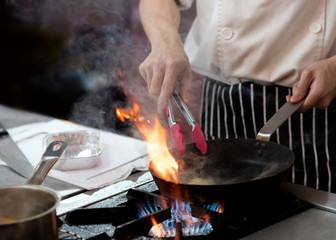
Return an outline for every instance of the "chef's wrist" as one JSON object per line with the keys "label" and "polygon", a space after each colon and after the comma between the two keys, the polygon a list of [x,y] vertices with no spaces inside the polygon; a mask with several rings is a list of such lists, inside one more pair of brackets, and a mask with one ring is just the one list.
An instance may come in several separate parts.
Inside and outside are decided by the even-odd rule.
{"label": "chef's wrist", "polygon": [[152,49],[152,50],[159,49],[157,48],[161,49],[163,46],[169,48],[170,46],[174,46],[178,45],[183,46],[183,43],[181,38],[178,32],[176,31],[165,31],[163,33],[151,38],[150,41]]}

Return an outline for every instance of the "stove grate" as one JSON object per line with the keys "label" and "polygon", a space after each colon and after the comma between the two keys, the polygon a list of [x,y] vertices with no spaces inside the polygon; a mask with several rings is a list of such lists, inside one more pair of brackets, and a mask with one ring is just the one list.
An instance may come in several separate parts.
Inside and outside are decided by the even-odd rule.
{"label": "stove grate", "polygon": [[[312,206],[310,204],[297,198],[292,194],[285,192],[279,192],[279,194],[263,196],[252,198],[247,201],[243,199],[228,199],[224,202],[212,204],[196,203],[191,203],[191,216],[200,218],[207,216],[209,222],[212,226],[214,230],[209,235],[203,236],[182,236],[181,239],[220,239],[224,237],[226,239],[237,239],[241,238],[279,221],[303,211]],[[169,199],[164,197],[157,192],[148,192],[140,190],[130,189],[126,194],[128,201],[112,208],[92,209],[79,209],[75,211],[69,212],[65,219],[65,223],[76,226],[89,224],[111,224],[113,227],[112,239],[154,239],[149,236],[149,232],[153,224],[152,217],[159,223],[171,218]],[[83,238],[65,238],[62,240],[81,239]],[[141,216],[138,215],[139,205],[141,206]]]}

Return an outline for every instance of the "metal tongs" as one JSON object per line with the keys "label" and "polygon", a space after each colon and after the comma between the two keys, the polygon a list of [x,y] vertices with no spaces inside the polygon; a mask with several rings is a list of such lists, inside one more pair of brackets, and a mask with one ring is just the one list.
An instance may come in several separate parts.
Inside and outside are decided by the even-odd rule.
{"label": "metal tongs", "polygon": [[[183,115],[188,123],[192,128],[192,138],[195,143],[197,148],[201,151],[202,154],[205,154],[207,150],[207,144],[205,139],[204,134],[199,125],[195,120],[190,112],[188,108],[177,92],[174,89],[172,96]],[[168,101],[167,111],[168,123],[170,127],[171,136],[176,147],[180,154],[183,155],[185,151],[185,147],[183,134],[182,134],[180,126],[175,120],[172,108],[171,100]]]}

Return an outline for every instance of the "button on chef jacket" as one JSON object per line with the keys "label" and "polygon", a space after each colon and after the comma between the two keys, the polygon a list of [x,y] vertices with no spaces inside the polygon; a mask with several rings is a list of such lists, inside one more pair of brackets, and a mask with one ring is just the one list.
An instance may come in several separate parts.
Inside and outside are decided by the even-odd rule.
{"label": "button on chef jacket", "polygon": [[[229,83],[244,82],[248,79],[265,84],[275,84],[290,87],[298,80],[302,71],[313,62],[330,57],[336,54],[336,0],[195,0],[197,14],[185,41],[185,49],[191,63],[193,71],[211,78]],[[194,0],[179,0],[180,9],[190,8]]]}

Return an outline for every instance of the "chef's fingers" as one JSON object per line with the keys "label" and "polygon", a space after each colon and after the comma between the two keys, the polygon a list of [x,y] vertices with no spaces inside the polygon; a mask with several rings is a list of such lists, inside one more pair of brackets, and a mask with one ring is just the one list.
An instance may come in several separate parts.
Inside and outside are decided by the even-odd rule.
{"label": "chef's fingers", "polygon": [[310,97],[315,97],[314,95],[310,96],[311,94],[310,92],[308,96],[307,95],[307,94],[311,86],[314,77],[311,71],[306,71],[306,70],[302,72],[302,73],[299,81],[294,84],[292,88],[292,95],[290,99],[291,103],[296,103],[303,99],[303,98],[307,96],[307,97],[303,104],[299,109],[298,111],[303,112],[313,106],[312,104],[312,100],[314,100]]}
{"label": "chef's fingers", "polygon": [[333,99],[334,98],[333,94],[330,94],[329,89],[333,87],[331,85],[325,77],[325,75],[320,72],[315,72],[313,80],[313,82],[311,83],[309,92],[303,105],[301,110],[304,112],[305,111],[312,107],[317,107],[315,108],[323,109],[327,108],[330,103]]}
{"label": "chef's fingers", "polygon": [[192,80],[192,74],[190,68],[187,70],[186,70],[182,77],[180,85],[180,93],[181,97],[185,103],[189,104],[189,96]]}
{"label": "chef's fingers", "polygon": [[159,68],[157,69],[155,69],[151,80],[149,85],[148,86],[148,92],[152,95],[158,97],[161,91],[162,85],[162,84],[164,76],[164,73],[161,68],[160,70]]}
{"label": "chef's fingers", "polygon": [[139,66],[139,71],[144,80],[146,80],[147,76],[146,75],[146,69],[145,64],[143,61]]}
{"label": "chef's fingers", "polygon": [[165,73],[164,79],[162,83],[161,91],[158,100],[158,112],[160,113],[164,113],[164,111],[167,105],[168,101],[172,94],[174,87],[176,81],[178,76],[178,71],[174,70],[176,69],[171,69]]}
{"label": "chef's fingers", "polygon": [[141,75],[146,82],[147,84],[148,89],[151,84],[152,78],[152,70],[145,60],[144,62],[140,64],[139,69],[139,71]]}
{"label": "chef's fingers", "polygon": [[301,100],[306,96],[309,89],[313,80],[313,77],[311,72],[309,71],[303,71],[302,73],[299,81],[293,85],[292,97],[291,97],[290,101],[293,103],[299,102]]}

